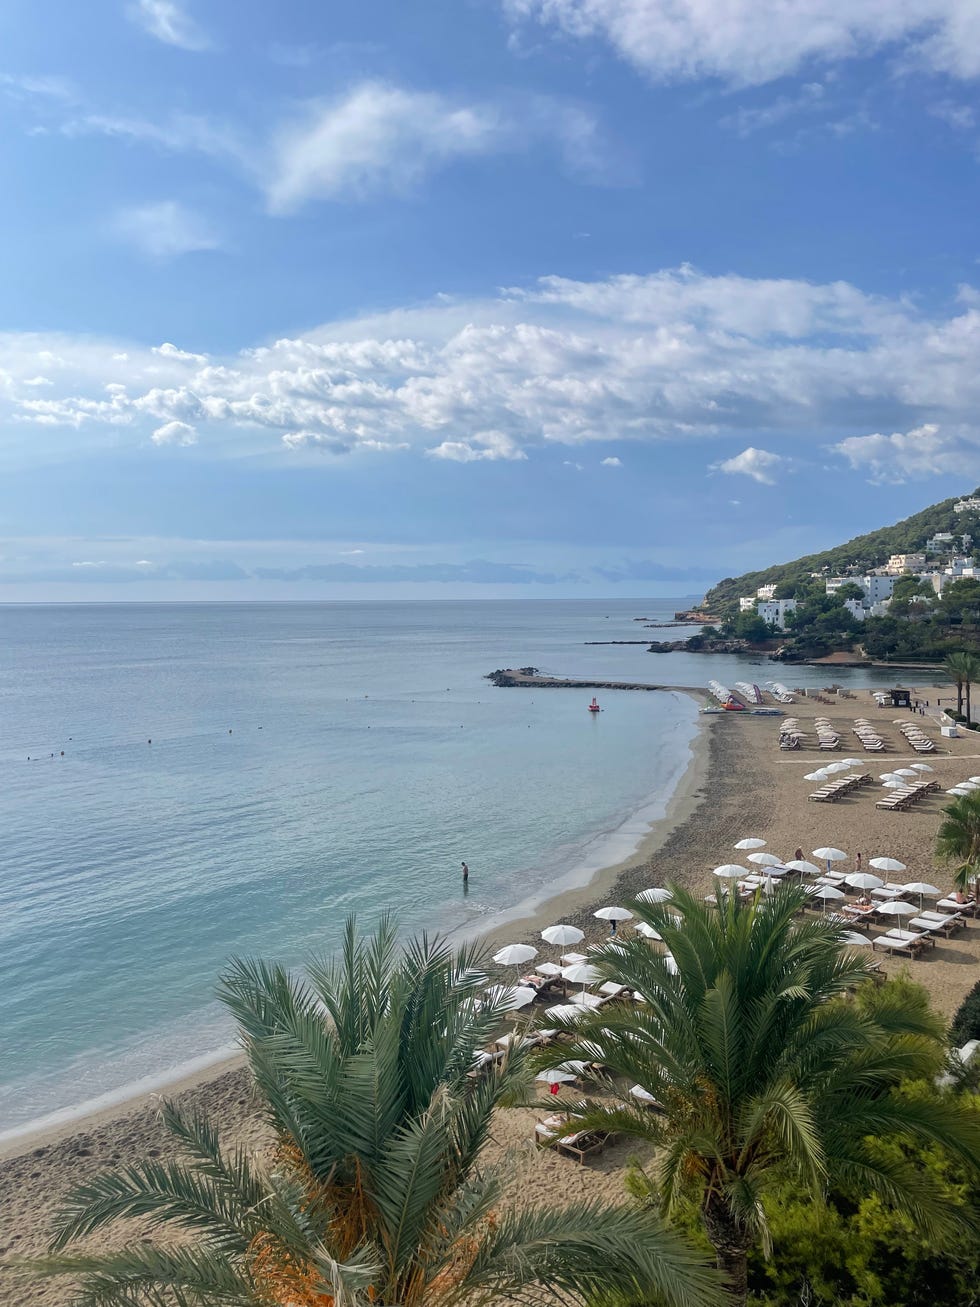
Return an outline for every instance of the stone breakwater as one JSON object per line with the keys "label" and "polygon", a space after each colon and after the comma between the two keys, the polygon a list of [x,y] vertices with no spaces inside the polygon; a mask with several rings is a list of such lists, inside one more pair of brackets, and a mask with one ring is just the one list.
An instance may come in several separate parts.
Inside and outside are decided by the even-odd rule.
{"label": "stone breakwater", "polygon": [[694,687],[596,679],[561,678],[541,675],[535,667],[515,669],[499,669],[487,674],[485,678],[499,688],[525,687],[534,688],[553,688],[595,690],[658,691],[677,692],[702,695],[706,693],[703,687]]}

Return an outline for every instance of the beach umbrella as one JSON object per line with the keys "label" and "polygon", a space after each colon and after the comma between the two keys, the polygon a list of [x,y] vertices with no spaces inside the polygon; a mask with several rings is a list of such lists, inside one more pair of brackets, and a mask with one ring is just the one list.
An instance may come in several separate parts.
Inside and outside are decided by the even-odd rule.
{"label": "beach umbrella", "polygon": [[915,771],[910,768],[899,768],[895,770],[895,775],[903,777],[915,777]]}
{"label": "beach umbrella", "polygon": [[848,855],[841,850],[831,847],[824,847],[813,850],[813,855],[827,862],[827,871],[830,872],[830,864],[835,861],[842,861],[847,860]]}
{"label": "beach umbrella", "polygon": [[797,871],[802,875],[811,874],[820,874],[821,869],[813,863],[805,860],[794,860],[786,861],[784,865],[788,868]]}
{"label": "beach umbrella", "polygon": [[863,889],[869,889],[880,888],[884,883],[880,878],[869,873],[854,873],[845,877],[845,882],[852,887]]}
{"label": "beach umbrella", "polygon": [[563,972],[563,968],[555,962],[546,962],[536,966],[535,971],[541,975],[555,977],[561,976]]}
{"label": "beach umbrella", "polygon": [[931,773],[934,769],[927,764],[921,763],[914,763],[910,766],[919,773]]}
{"label": "beach umbrella", "polygon": [[549,927],[541,932],[541,937],[548,943],[555,946],[566,946],[579,943],[584,939],[584,932],[577,927],[566,924],[558,924]]}
{"label": "beach umbrella", "polygon": [[860,767],[864,765],[861,759],[854,758],[842,759],[843,764],[849,767]]}
{"label": "beach umbrella", "polygon": [[533,999],[536,992],[533,988],[525,986],[512,986],[496,985],[488,988],[486,992],[488,1001],[494,1006],[502,1006],[507,1010],[516,1010],[529,1004]]}
{"label": "beach umbrella", "polygon": [[644,921],[638,921],[635,928],[642,935],[649,939],[661,940],[662,937],[654,928]]}
{"label": "beach umbrella", "polygon": [[855,931],[845,931],[841,937],[841,943],[849,946],[862,947],[870,947],[871,943],[870,937],[864,936]]}
{"label": "beach umbrella", "polygon": [[770,853],[761,852],[763,853],[753,853],[748,856],[748,860],[760,866],[771,867],[778,867],[782,868],[784,865],[781,859]]}
{"label": "beach umbrella", "polygon": [[904,789],[908,788],[905,780],[896,777],[896,778],[883,783],[883,788],[896,789]]}
{"label": "beach umbrella", "polygon": [[673,896],[670,890],[657,887],[653,887],[642,891],[636,896],[639,901],[650,903],[660,903],[670,900]]}
{"label": "beach umbrella", "polygon": [[672,954],[668,952],[663,955],[666,968],[669,974],[674,975],[679,974],[679,969],[675,960]]}
{"label": "beach umbrella", "polygon": [[840,890],[832,886],[824,886],[819,885],[812,887],[808,887],[808,892],[814,897],[820,898],[823,902],[823,911],[826,912],[826,903],[830,900],[841,900],[845,898],[845,894]]}
{"label": "beach umbrella", "polygon": [[975,782],[980,782],[980,776],[975,776],[968,778],[970,781]]}
{"label": "beach umbrella", "polygon": [[898,873],[907,870],[906,865],[895,859],[884,857],[878,857],[870,859],[868,865],[878,870],[890,873]]}
{"label": "beach umbrella", "polygon": [[917,914],[918,910],[913,904],[901,899],[894,899],[878,905],[877,911],[882,914],[903,916],[912,916]]}
{"label": "beach umbrella", "polygon": [[735,864],[724,864],[713,869],[713,874],[717,877],[724,879],[738,879],[746,876],[750,874],[748,868]]}
{"label": "beach umbrella", "polygon": [[957,786],[945,791],[946,794],[961,797],[972,792],[971,790]]}
{"label": "beach umbrella", "polygon": [[514,966],[517,971],[522,964],[536,957],[538,950],[532,946],[518,943],[505,946],[500,951],[493,955],[493,961],[504,966]]}
{"label": "beach umbrella", "polygon": [[578,963],[564,969],[563,977],[574,984],[581,984],[584,988],[589,985],[594,984],[602,979],[601,973],[589,963]]}
{"label": "beach umbrella", "polygon": [[610,933],[615,934],[617,923],[633,919],[633,913],[624,907],[616,906],[609,906],[601,908],[593,913],[593,917],[610,922]]}
{"label": "beach umbrella", "polygon": [[740,840],[733,847],[738,850],[754,850],[766,847],[766,841],[761,839],[752,837]]}
{"label": "beach umbrella", "polygon": [[879,775],[879,780],[883,782],[892,781],[898,779],[897,773],[887,772]]}
{"label": "beach umbrella", "polygon": [[826,770],[819,770],[804,775],[803,779],[812,782],[823,780],[828,778],[829,774]]}
{"label": "beach umbrella", "polygon": [[919,895],[919,909],[921,912],[924,896],[937,897],[942,893],[938,888],[925,882],[914,882],[905,885],[906,892],[914,893]]}
{"label": "beach umbrella", "polygon": [[559,1068],[553,1068],[538,1073],[535,1079],[540,1082],[547,1083],[550,1087],[550,1092],[557,1095],[562,1084],[572,1082],[577,1078],[575,1073],[568,1071],[564,1071]]}

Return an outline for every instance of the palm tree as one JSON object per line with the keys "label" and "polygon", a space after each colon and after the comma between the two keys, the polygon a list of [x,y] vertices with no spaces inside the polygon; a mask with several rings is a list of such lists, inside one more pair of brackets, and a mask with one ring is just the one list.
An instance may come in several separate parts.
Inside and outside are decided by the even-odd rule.
{"label": "palm tree", "polygon": [[[840,944],[841,930],[828,920],[796,920],[807,896],[801,888],[786,886],[747,905],[730,894],[714,909],[680,888],[668,904],[630,906],[660,934],[669,954],[658,952],[639,937],[600,950],[594,963],[602,974],[643,996],[646,1002],[613,1013],[608,1007],[567,1025],[574,1042],[546,1060],[581,1058],[606,1065],[614,1099],[587,1102],[579,1126],[620,1131],[649,1140],[656,1148],[654,1187],[667,1217],[692,1197],[735,1304],[747,1301],[747,1252],[759,1243],[767,1251],[766,1198],[788,1175],[818,1203],[831,1182],[845,1183],[862,1195],[872,1192],[912,1213],[919,1229],[948,1235],[956,1217],[943,1206],[928,1178],[903,1162],[885,1161],[868,1147],[870,1137],[938,1141],[973,1167],[980,1166],[980,1119],[952,1103],[914,1103],[895,1091],[902,1077],[936,1074],[942,1029],[935,1018],[885,995],[872,1015],[844,995],[867,978],[866,962]],[[615,1085],[642,1086],[663,1110],[651,1112]]]}
{"label": "palm tree", "polygon": [[971,685],[980,679],[980,659],[973,653],[964,651],[959,657],[964,680],[965,696],[965,712],[968,724],[972,720],[971,703]]}
{"label": "palm tree", "polygon": [[[186,1160],[147,1161],[102,1175],[75,1192],[59,1215],[52,1257],[30,1269],[79,1277],[78,1307],[368,1307],[436,1307],[538,1298],[546,1291],[578,1303],[602,1289],[675,1307],[699,1307],[719,1301],[715,1272],[654,1216],[635,1205],[613,1207],[587,1201],[506,1208],[501,1201],[505,1171],[479,1165],[496,1106],[525,1090],[527,1051],[518,1044],[502,1064],[474,1076],[474,1053],[499,1029],[503,1006],[479,999],[483,954],[422,938],[400,950],[387,920],[369,940],[360,940],[350,921],[339,961],[311,967],[305,981],[261,962],[235,961],[222,979],[221,996],[234,1015],[277,1146],[267,1165],[239,1150],[228,1154],[211,1124],[166,1106],[163,1117]],[[143,1217],[152,1228],[183,1234],[181,1243],[131,1243],[117,1252],[93,1256],[62,1254],[73,1241],[125,1217]]]}
{"label": "palm tree", "polygon": [[964,697],[964,672],[963,661],[965,656],[961,651],[947,655],[944,664],[944,669],[956,685],[957,697],[957,714],[962,714]]}
{"label": "palm tree", "polygon": [[964,892],[972,888],[975,900],[980,900],[980,790],[956,798],[944,808],[944,818],[937,833],[936,852],[940,858],[958,863],[954,876],[957,888]]}

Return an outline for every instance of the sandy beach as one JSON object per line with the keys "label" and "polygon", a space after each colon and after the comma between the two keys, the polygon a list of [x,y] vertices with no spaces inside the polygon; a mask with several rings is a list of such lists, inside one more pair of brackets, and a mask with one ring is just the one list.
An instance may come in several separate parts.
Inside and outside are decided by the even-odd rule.
{"label": "sandy beach", "polygon": [[[602,871],[589,886],[560,894],[494,931],[495,942],[527,938],[538,944],[540,929],[559,920],[580,925],[590,941],[604,938],[608,927],[591,916],[596,905],[624,901],[648,886],[675,882],[706,892],[713,887],[712,866],[736,857],[731,848],[740,837],[755,836],[765,839],[769,850],[785,858],[829,843],[865,859],[887,854],[907,864],[909,871],[896,879],[923,879],[945,889],[951,885],[950,871],[935,864],[932,849],[946,797],[940,792],[909,812],[885,812],[874,807],[883,792],[876,783],[832,805],[806,801],[814,786],[802,777],[837,756],[862,757],[863,769],[873,775],[916,761],[927,761],[943,789],[980,771],[980,735],[940,740],[937,724],[924,717],[914,718],[937,743],[937,751],[922,760],[912,753],[893,721],[903,715],[894,709],[880,710],[866,691],[832,704],[801,700],[787,710],[804,723],[818,714],[828,716],[843,734],[838,755],[819,753],[815,746],[785,753],[778,749],[778,718],[731,714],[703,718],[692,762],[662,819],[629,862]],[[66,1191],[103,1168],[166,1152],[168,1144],[156,1118],[156,1095],[111,1112],[11,1143],[0,1166],[0,1206],[5,1216],[0,1253],[32,1254],[44,1250],[51,1215]],[[573,1184],[576,1191],[621,1200],[624,1165],[643,1151],[631,1142],[611,1146],[593,1165],[582,1168],[532,1144],[535,1110],[499,1112],[491,1152],[509,1155],[514,1172],[513,1194],[546,1193]],[[185,1107],[204,1111],[221,1122],[227,1143],[261,1146],[265,1135],[252,1098],[245,1068],[234,1062],[170,1090]],[[978,976],[980,922],[972,921],[966,931],[931,948],[915,962],[877,954],[887,972],[904,967],[929,990],[938,1009],[950,1017]],[[870,717],[888,744],[885,754],[863,754],[852,729],[855,716]],[[67,1284],[47,1283],[32,1293],[31,1302],[41,1307],[59,1307],[71,1298]],[[0,1279],[0,1304],[9,1307],[25,1302],[23,1290]],[[934,702],[936,691],[919,690]]]}

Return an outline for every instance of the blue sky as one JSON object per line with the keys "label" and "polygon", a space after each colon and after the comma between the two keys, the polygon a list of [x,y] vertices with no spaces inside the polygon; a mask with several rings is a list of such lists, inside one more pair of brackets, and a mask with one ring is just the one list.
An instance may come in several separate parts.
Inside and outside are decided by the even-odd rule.
{"label": "blue sky", "polygon": [[0,599],[693,594],[721,576],[830,545],[980,482],[980,184],[980,10],[962,0],[480,0],[338,3],[308,0],[5,0],[0,26]]}

